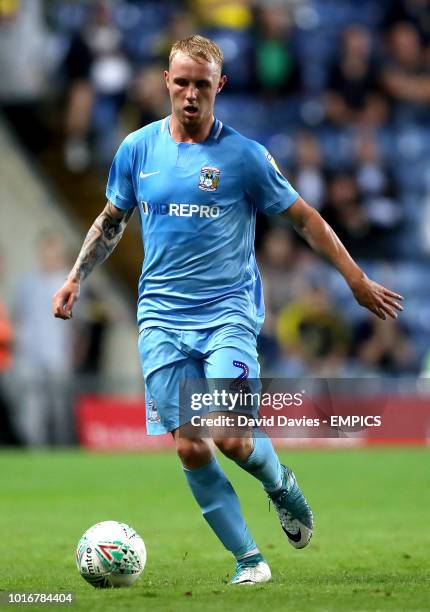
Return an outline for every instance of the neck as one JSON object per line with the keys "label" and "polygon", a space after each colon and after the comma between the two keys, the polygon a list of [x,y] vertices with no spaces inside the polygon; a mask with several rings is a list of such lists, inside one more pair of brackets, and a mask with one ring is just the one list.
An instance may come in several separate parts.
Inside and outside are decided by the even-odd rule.
{"label": "neck", "polygon": [[174,114],[172,114],[169,125],[171,137],[177,142],[194,143],[202,142],[207,139],[213,126],[215,119],[213,114],[205,121],[198,126],[183,126]]}

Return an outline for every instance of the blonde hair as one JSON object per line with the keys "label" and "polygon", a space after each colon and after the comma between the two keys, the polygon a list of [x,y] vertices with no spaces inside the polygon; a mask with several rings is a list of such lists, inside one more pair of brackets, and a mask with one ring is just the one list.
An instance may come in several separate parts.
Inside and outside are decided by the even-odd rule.
{"label": "blonde hair", "polygon": [[172,47],[169,58],[169,66],[171,63],[173,58],[178,52],[182,52],[197,61],[203,59],[208,62],[212,61],[219,67],[220,73],[222,69],[223,59],[223,54],[219,46],[214,42],[209,39],[199,35],[194,35],[175,42]]}

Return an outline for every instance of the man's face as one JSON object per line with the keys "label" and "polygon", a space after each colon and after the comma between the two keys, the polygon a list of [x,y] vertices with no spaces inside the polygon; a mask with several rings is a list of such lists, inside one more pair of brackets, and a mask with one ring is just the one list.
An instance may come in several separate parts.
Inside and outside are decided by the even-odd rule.
{"label": "man's face", "polygon": [[168,71],[164,72],[166,83],[172,104],[172,111],[181,124],[185,127],[192,130],[198,130],[206,121],[212,117],[216,94],[221,90],[226,80],[226,76],[220,76],[219,67],[213,62],[208,62],[203,59],[197,61],[183,53],[179,52],[173,57]]}

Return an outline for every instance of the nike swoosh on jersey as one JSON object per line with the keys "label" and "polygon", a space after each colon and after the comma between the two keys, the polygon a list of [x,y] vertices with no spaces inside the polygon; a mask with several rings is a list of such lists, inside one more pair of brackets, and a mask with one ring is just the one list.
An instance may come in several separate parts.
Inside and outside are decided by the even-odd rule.
{"label": "nike swoosh on jersey", "polygon": [[148,177],[159,173],[161,171],[157,171],[148,173],[143,173],[143,171],[141,171],[140,174],[140,178],[142,178],[143,179]]}

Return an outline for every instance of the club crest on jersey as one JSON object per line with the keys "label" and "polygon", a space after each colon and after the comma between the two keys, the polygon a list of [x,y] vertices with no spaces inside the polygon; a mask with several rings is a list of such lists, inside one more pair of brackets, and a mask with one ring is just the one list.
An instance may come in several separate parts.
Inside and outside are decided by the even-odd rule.
{"label": "club crest on jersey", "polygon": [[220,170],[216,168],[208,167],[203,167],[200,172],[200,176],[199,183],[198,187],[205,191],[215,191],[218,185],[220,177]]}

